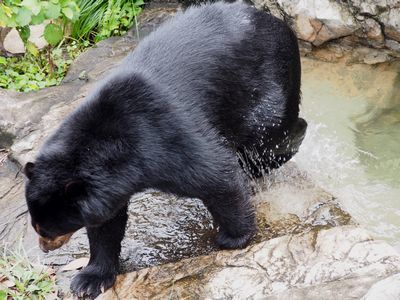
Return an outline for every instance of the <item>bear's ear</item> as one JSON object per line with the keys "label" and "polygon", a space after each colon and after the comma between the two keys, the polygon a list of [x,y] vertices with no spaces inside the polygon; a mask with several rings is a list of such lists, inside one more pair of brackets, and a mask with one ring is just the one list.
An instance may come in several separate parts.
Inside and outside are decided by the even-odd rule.
{"label": "bear's ear", "polygon": [[35,164],[31,162],[27,162],[23,170],[25,175],[26,175],[28,179],[31,179],[34,170]]}
{"label": "bear's ear", "polygon": [[84,187],[84,183],[82,180],[78,179],[70,179],[65,183],[64,190],[65,194],[71,197],[77,196],[83,194],[85,189]]}

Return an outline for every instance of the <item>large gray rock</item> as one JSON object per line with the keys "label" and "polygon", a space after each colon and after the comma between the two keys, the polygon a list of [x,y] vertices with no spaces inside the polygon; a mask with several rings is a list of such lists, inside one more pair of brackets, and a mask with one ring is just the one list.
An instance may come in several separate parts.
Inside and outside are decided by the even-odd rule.
{"label": "large gray rock", "polygon": [[[327,41],[352,34],[358,27],[352,15],[337,2],[333,2],[328,0],[315,1],[305,0],[292,1],[278,0],[277,3],[286,13],[286,14],[295,18],[295,28],[299,35],[299,37],[317,46],[321,45]],[[313,35],[309,34],[311,27]]]}

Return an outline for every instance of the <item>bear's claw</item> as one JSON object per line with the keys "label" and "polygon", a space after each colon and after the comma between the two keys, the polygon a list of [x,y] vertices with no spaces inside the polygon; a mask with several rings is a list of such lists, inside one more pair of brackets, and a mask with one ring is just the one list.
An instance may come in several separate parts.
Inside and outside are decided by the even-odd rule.
{"label": "bear's claw", "polygon": [[87,267],[73,278],[71,285],[71,289],[73,294],[79,298],[90,299],[96,298],[99,294],[103,293],[108,289],[114,285],[116,278],[116,274],[111,272],[101,272],[97,270],[101,268],[94,268],[90,265]]}
{"label": "bear's claw", "polygon": [[219,232],[217,236],[216,242],[221,248],[226,249],[237,249],[244,248],[249,244],[251,239],[254,235],[256,231],[255,230],[251,230],[246,234],[237,237],[233,237],[228,234],[223,230],[220,228]]}

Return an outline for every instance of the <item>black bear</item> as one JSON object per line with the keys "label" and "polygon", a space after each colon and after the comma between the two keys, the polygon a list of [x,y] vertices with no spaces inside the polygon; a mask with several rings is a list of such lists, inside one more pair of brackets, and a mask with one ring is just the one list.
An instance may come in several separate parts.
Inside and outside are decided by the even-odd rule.
{"label": "black bear", "polygon": [[60,247],[79,228],[86,227],[90,245],[90,263],[72,281],[71,288],[75,294],[92,298],[113,285],[117,274],[120,249],[127,219],[127,206],[131,195],[148,188],[152,188],[185,197],[194,197],[202,200],[219,228],[217,243],[224,248],[244,248],[256,231],[255,214],[249,199],[249,186],[242,165],[248,173],[257,177],[289,160],[298,149],[306,131],[306,122],[298,117],[300,97],[300,63],[298,45],[295,35],[283,21],[243,3],[217,3],[187,9],[162,25],[158,29],[142,40],[134,52],[130,53],[117,69],[93,90],[81,106],[68,117],[45,143],[34,163],[27,163],[24,170],[27,177],[26,196],[33,227],[40,236],[40,247],[46,251]]}

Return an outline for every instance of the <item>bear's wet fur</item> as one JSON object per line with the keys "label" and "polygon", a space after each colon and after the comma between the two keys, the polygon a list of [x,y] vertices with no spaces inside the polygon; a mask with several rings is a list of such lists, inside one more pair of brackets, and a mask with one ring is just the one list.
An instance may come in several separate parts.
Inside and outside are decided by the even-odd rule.
{"label": "bear's wet fur", "polygon": [[140,42],[136,49],[114,70],[60,126],[43,146],[35,162],[25,165],[25,173],[29,179],[26,186],[26,199],[34,228],[47,242],[86,226],[91,252],[89,265],[73,279],[71,287],[74,294],[93,298],[114,284],[118,268],[118,259],[127,219],[127,205],[132,194],[151,188],[185,197],[201,198],[219,228],[217,243],[223,248],[240,248],[246,246],[256,231],[255,212],[250,200],[250,191],[246,174],[257,177],[289,160],[297,151],[306,131],[306,122],[298,117],[300,100],[300,63],[297,39],[288,26],[282,21],[243,3],[214,3],[191,8],[178,14]]}

